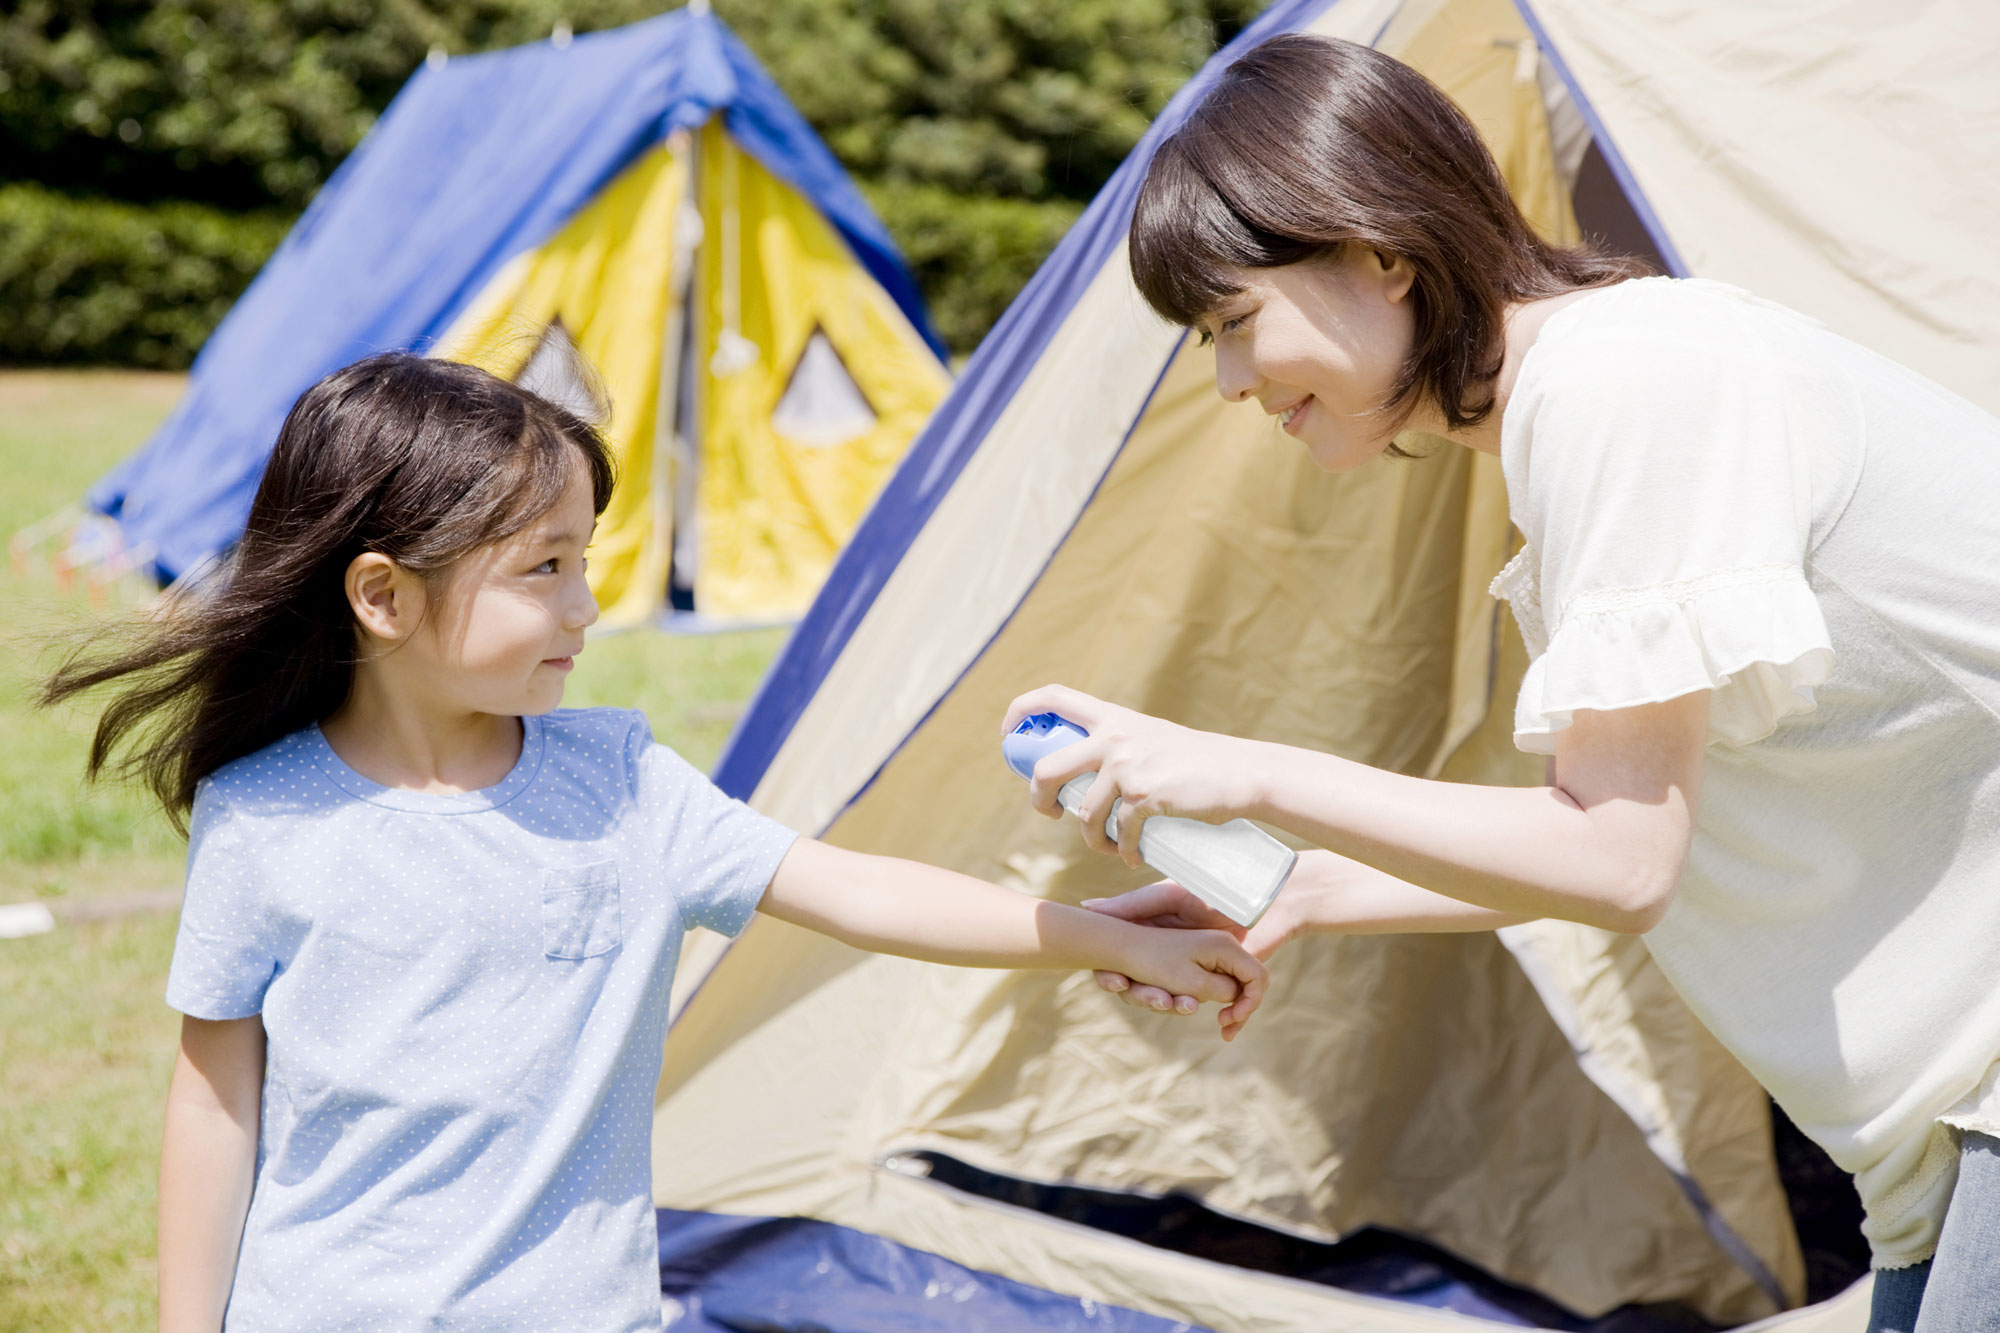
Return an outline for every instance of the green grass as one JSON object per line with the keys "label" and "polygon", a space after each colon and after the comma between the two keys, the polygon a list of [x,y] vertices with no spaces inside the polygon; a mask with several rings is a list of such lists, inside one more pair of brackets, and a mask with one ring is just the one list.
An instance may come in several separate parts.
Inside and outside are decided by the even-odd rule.
{"label": "green grass", "polygon": [[[85,787],[81,777],[88,719],[77,711],[54,715],[36,711],[28,701],[34,676],[90,623],[91,606],[83,596],[60,589],[46,566],[17,570],[11,566],[1,576],[0,731],[7,738],[0,750],[0,901],[67,896],[103,890],[166,887],[177,877],[181,846],[136,791]],[[136,446],[171,406],[181,387],[178,375],[84,372],[0,374],[0,538],[79,498],[89,485]]]}
{"label": "green grass", "polygon": [[148,915],[82,926],[0,945],[0,1067],[7,1071],[0,1104],[0,1333],[69,1329],[134,1329],[148,1326],[153,1313],[155,1184],[160,1118],[179,1022],[160,1000],[176,924],[171,916]]}
{"label": "green grass", "polygon": [[[160,1115],[179,1020],[161,1001],[176,926],[172,916],[140,916],[0,942],[0,1331],[142,1328],[152,1320],[154,1197]],[[0,903],[177,888],[185,849],[158,811],[136,791],[81,781],[92,715],[81,709],[52,714],[35,709],[29,700],[36,676],[100,615],[119,613],[117,592],[97,606],[82,591],[62,588],[44,559],[0,573]],[[137,447],[170,409],[183,384],[175,375],[88,371],[0,373],[0,539],[77,499],[97,478]],[[595,639],[580,659],[565,702],[577,706],[612,704],[646,710],[657,736],[703,768],[710,766],[783,637],[781,630],[693,637],[638,631]]]}

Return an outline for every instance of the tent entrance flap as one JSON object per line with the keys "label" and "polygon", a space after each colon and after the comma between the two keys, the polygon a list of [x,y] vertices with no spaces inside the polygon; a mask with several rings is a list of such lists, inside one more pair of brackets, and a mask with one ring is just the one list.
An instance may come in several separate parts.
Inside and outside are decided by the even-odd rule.
{"label": "tent entrance flap", "polygon": [[920,1151],[890,1156],[886,1167],[971,1196],[1082,1225],[1159,1248],[1252,1271],[1299,1279],[1355,1293],[1468,1316],[1503,1325],[1592,1333],[1682,1333],[1716,1327],[1690,1306],[1674,1301],[1619,1307],[1595,1319],[1580,1315],[1528,1288],[1503,1281],[1468,1261],[1418,1237],[1369,1225],[1334,1241],[1292,1234],[1213,1211],[1190,1195],[1110,1191],[1071,1184],[1039,1182],[982,1170],[940,1152]]}

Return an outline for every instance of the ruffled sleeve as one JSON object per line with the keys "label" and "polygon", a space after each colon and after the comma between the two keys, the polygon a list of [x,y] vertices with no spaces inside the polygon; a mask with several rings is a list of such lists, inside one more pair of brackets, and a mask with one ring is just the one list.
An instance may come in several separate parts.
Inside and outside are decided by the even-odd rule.
{"label": "ruffled sleeve", "polygon": [[1529,544],[1495,582],[1494,592],[1511,600],[1533,657],[1518,698],[1514,739],[1523,751],[1549,753],[1577,710],[1613,710],[1711,690],[1710,743],[1750,744],[1769,736],[1783,718],[1809,711],[1834,662],[1828,628],[1806,574],[1812,511],[1810,470],[1777,373],[1748,340],[1732,340],[1726,326],[1700,339],[1649,330],[1538,344],[1524,367],[1502,429],[1510,503]]}

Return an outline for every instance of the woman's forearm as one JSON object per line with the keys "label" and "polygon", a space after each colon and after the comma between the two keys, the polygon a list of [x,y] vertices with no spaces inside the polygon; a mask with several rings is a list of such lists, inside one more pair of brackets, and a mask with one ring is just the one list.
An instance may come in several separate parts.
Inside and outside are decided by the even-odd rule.
{"label": "woman's forearm", "polygon": [[1330,851],[1314,850],[1302,853],[1282,894],[1283,924],[1289,936],[1319,932],[1353,934],[1478,932],[1494,930],[1534,918],[1524,914],[1495,911],[1429,890]]}
{"label": "woman's forearm", "polygon": [[222,1324],[252,1190],[260,1113],[263,1048],[261,1022],[251,1019],[220,1023],[186,1022],[182,1050],[169,1090],[162,1146],[159,1198],[158,1260],[160,1333],[217,1333]]}
{"label": "woman's forearm", "polygon": [[[1594,760],[1565,785],[1536,788],[1487,787],[1410,778],[1320,753],[1266,743],[1247,742],[1246,765],[1255,776],[1255,806],[1245,813],[1373,867],[1388,877],[1516,920],[1555,916],[1620,931],[1643,931],[1656,924],[1677,885],[1691,831],[1706,713],[1705,695],[1695,708],[1680,700],[1624,713],[1664,712],[1647,721],[1618,714],[1578,715]],[[1380,883],[1364,891],[1381,899],[1384,917],[1406,909],[1426,917],[1421,901]]]}

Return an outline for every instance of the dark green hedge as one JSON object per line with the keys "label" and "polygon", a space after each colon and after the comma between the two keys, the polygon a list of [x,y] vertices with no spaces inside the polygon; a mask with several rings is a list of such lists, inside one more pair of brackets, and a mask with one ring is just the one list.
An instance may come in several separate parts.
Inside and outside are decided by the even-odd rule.
{"label": "dark green hedge", "polygon": [[[122,364],[162,368],[184,368],[282,238],[292,219],[279,212],[234,213],[183,202],[140,205],[72,197],[33,185],[0,185],[0,363]],[[864,191],[887,225],[925,290],[941,335],[956,350],[968,351],[1004,310],[1081,211],[1081,203],[962,195],[938,186],[905,183],[864,183]]]}
{"label": "dark green hedge", "polygon": [[891,233],[926,294],[930,314],[940,334],[954,351],[969,352],[992,326],[1082,211],[1083,204],[1069,200],[1035,201],[993,196],[968,196],[934,185],[863,182],[862,190]]}
{"label": "dark green hedge", "polygon": [[[0,183],[0,200],[0,362],[104,361],[166,366],[185,363],[266,254],[428,53],[455,54],[544,39],[561,24],[579,33],[629,22],[674,6],[672,0],[0,0]],[[917,272],[937,323],[955,351],[969,351],[1189,74],[1260,9],[1266,0],[715,0],[716,11],[735,28],[867,192]]]}
{"label": "dark green hedge", "polygon": [[165,368],[185,368],[213,328],[281,240],[292,219],[276,212],[235,213],[182,202],[143,205],[75,198],[30,184],[0,185],[0,363],[109,363]]}

